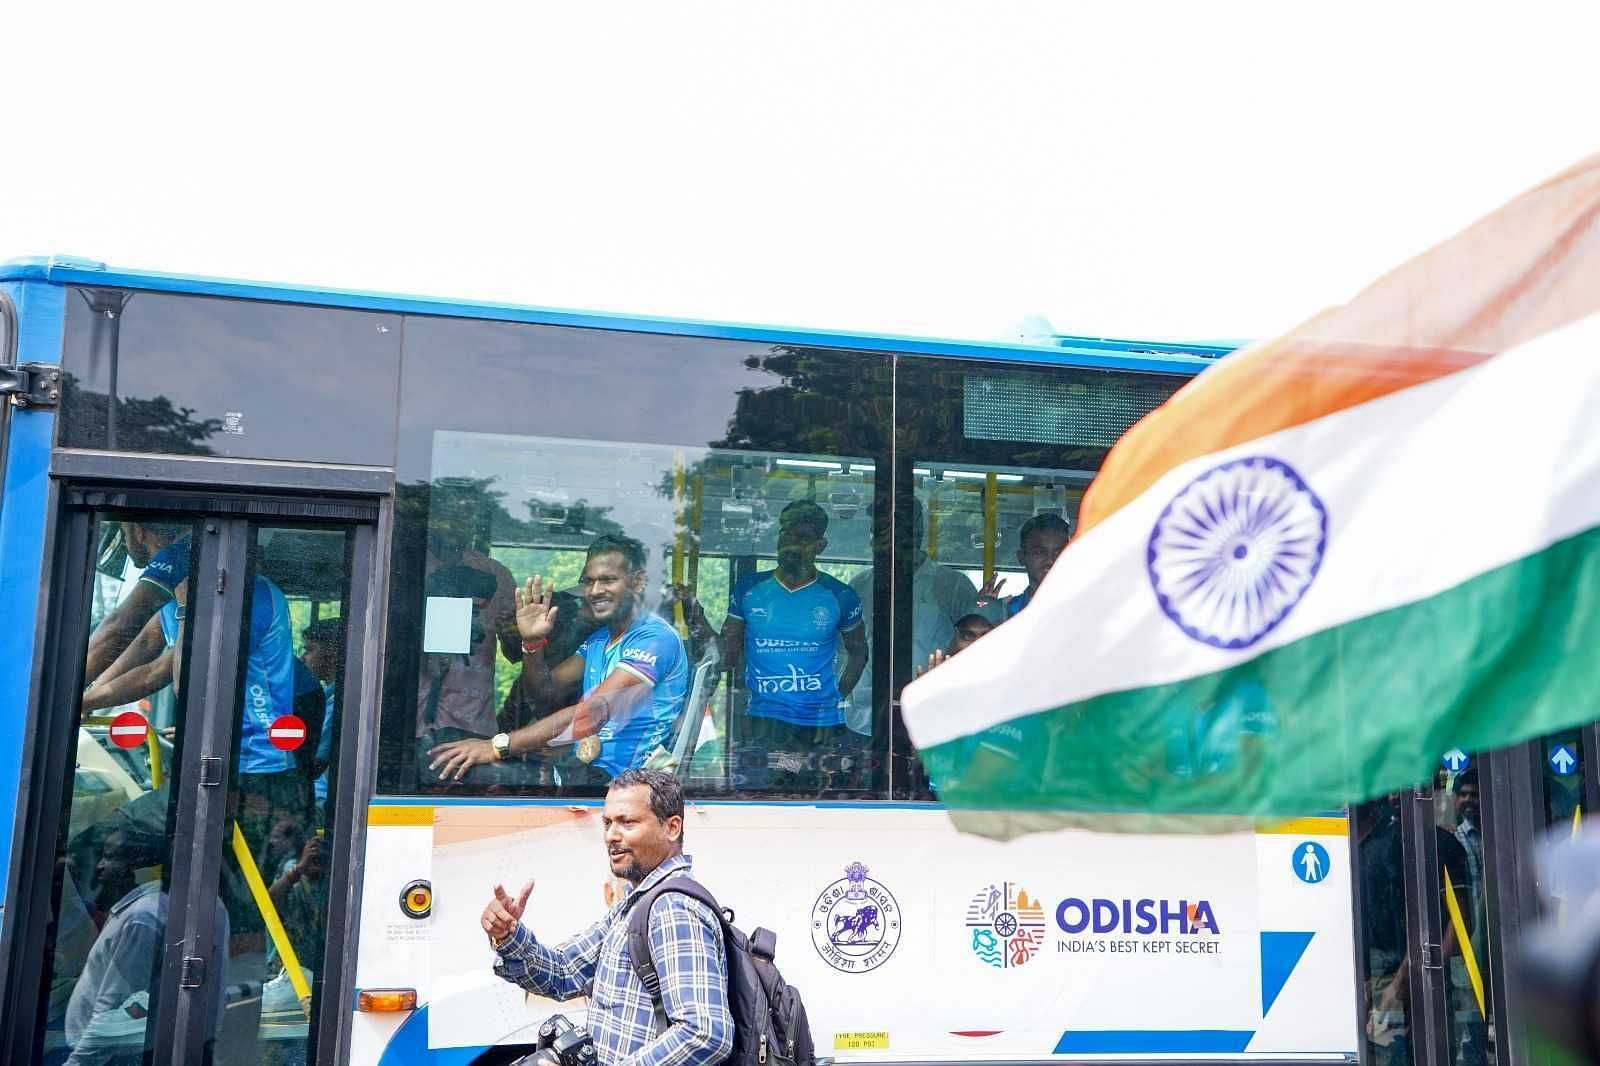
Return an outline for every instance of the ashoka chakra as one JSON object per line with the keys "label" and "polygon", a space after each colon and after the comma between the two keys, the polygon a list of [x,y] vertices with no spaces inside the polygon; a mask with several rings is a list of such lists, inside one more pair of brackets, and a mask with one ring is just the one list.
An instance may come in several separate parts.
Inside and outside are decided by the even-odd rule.
{"label": "ashoka chakra", "polygon": [[1147,569],[1161,609],[1191,638],[1219,648],[1238,649],[1253,645],[1283,621],[1306,592],[1318,573],[1326,545],[1327,515],[1324,506],[1293,468],[1275,458],[1256,456],[1226,462],[1200,475],[1169,502],[1152,528],[1147,551]]}

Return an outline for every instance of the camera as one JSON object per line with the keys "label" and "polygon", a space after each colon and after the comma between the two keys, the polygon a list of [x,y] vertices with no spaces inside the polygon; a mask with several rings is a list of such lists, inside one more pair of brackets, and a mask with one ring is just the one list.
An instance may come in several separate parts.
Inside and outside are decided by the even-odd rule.
{"label": "camera", "polygon": [[539,1026],[536,1050],[516,1060],[514,1066],[596,1066],[598,1059],[592,1037],[584,1028],[575,1025],[562,1014],[554,1014]]}

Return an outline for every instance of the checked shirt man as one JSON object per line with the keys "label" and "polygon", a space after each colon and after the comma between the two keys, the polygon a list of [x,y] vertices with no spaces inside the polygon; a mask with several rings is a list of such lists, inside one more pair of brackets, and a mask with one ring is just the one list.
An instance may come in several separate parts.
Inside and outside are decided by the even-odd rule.
{"label": "checked shirt man", "polygon": [[728,981],[720,923],[709,907],[678,892],[662,894],[650,911],[648,933],[660,989],[658,1002],[633,971],[625,953],[630,906],[648,889],[666,878],[689,873],[692,861],[683,852],[683,801],[681,787],[673,776],[659,771],[626,770],[611,781],[603,812],[604,837],[612,874],[628,881],[633,889],[590,928],[553,946],[541,942],[520,922],[534,884],[530,880],[514,899],[498,884],[480,922],[497,954],[495,974],[529,991],[558,1000],[589,996],[586,1027],[593,1038],[601,1066],[714,1066],[729,1057],[735,1030],[728,1002]]}

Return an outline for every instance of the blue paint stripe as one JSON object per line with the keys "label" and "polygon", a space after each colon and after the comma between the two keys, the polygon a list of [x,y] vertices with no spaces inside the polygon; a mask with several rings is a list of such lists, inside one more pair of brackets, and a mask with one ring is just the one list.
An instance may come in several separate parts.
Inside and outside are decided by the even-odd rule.
{"label": "blue paint stripe", "polygon": [[659,316],[633,316],[619,313],[565,310],[490,302],[476,302],[341,289],[328,289],[111,268],[85,260],[31,258],[0,264],[0,280],[36,279],[58,284],[82,284],[403,313],[424,314],[810,346],[853,348],[910,354],[1144,371],[1192,376],[1233,349],[1222,345],[1159,342],[1060,335],[1054,345],[1024,345],[794,327],[770,327]]}
{"label": "blue paint stripe", "polygon": [[[41,580],[49,485],[48,468],[56,417],[48,410],[12,409],[0,510],[0,620],[0,662],[7,665],[0,673],[0,760],[0,810],[15,813],[35,652],[35,632],[41,597]],[[57,364],[60,358],[65,289],[36,282],[5,286],[18,315],[17,360]],[[14,828],[11,817],[0,817],[0,868],[8,869]],[[0,906],[5,903],[5,880],[0,877]]]}
{"label": "blue paint stripe", "polygon": [[1055,1054],[1151,1054],[1174,1053],[1243,1053],[1254,1036],[1254,1031],[1213,1030],[1070,1030],[1064,1032],[1055,1049]]}
{"label": "blue paint stripe", "polygon": [[[471,796],[379,795],[369,798],[368,805],[372,807],[397,806],[443,807],[458,806],[552,807],[599,808],[605,803],[602,798]],[[691,807],[706,806],[753,807],[779,809],[798,808],[868,810],[943,810],[943,804],[919,801],[880,801],[754,800],[702,799],[690,796],[685,801]]]}

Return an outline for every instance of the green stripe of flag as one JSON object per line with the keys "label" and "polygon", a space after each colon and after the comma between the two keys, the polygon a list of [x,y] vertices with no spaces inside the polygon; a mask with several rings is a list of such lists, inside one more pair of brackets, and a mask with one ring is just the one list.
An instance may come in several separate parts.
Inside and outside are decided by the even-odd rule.
{"label": "green stripe of flag", "polygon": [[1124,691],[1026,715],[921,752],[939,795],[951,808],[1290,817],[1356,802],[1427,781],[1448,749],[1486,750],[1600,719],[1600,529],[1591,529],[1420,602],[1369,615],[1262,654],[1229,669],[1176,683]]}

